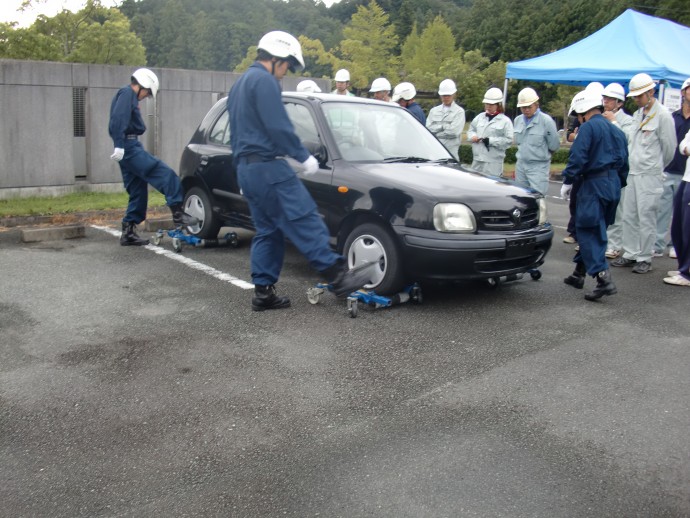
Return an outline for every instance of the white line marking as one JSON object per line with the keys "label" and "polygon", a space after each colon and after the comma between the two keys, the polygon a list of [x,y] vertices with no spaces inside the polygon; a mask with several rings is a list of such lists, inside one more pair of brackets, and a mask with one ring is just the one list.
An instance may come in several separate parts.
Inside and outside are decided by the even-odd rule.
{"label": "white line marking", "polygon": [[[150,244],[143,247],[165,257],[183,264],[191,268],[207,274],[217,279],[231,284],[246,290],[253,289],[254,285],[231,275],[177,253],[173,252],[161,247]],[[116,237],[120,238],[120,232],[110,227],[105,226],[91,225],[91,227],[108,233]]]}

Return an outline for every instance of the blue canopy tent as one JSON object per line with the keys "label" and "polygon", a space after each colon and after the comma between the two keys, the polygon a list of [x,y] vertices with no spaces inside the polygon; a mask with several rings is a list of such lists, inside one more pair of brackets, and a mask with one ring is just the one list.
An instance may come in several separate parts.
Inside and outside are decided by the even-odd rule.
{"label": "blue canopy tent", "polygon": [[690,50],[690,28],[667,20],[647,15],[628,9],[600,30],[570,46],[546,55],[508,64],[506,74],[506,91],[508,79],[517,79],[576,85],[585,85],[595,80],[605,84],[617,82],[625,86],[634,75],[644,71],[654,79],[677,89],[690,75],[690,60],[687,55]]}

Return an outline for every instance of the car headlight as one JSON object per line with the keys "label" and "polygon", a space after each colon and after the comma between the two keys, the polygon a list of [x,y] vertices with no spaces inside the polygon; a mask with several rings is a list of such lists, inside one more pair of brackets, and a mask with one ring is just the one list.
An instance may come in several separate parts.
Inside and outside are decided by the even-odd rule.
{"label": "car headlight", "polygon": [[476,223],[474,215],[470,209],[466,205],[454,203],[441,203],[434,206],[433,215],[434,227],[441,232],[474,232],[476,229]]}
{"label": "car headlight", "polygon": [[547,221],[547,211],[546,198],[542,197],[538,199],[539,209],[539,219],[538,224],[541,225],[545,224]]}

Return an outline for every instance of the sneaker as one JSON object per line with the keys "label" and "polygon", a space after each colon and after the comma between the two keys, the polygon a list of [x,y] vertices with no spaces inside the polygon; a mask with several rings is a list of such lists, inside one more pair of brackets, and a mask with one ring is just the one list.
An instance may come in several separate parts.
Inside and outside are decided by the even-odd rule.
{"label": "sneaker", "polygon": [[618,258],[611,262],[611,266],[618,267],[631,267],[635,265],[636,261],[619,256]]}
{"label": "sneaker", "polygon": [[677,255],[676,251],[674,247],[670,247],[669,250],[669,258],[673,259],[677,259]]}
{"label": "sneaker", "polygon": [[563,239],[563,243],[571,244],[575,244],[577,241],[571,234]]}
{"label": "sneaker", "polygon": [[667,272],[667,276],[672,277],[680,275],[680,271],[678,270],[672,270]]}
{"label": "sneaker", "polygon": [[656,258],[663,257],[663,251],[661,251],[653,250],[652,255],[653,258]]}
{"label": "sneaker", "polygon": [[651,262],[645,261],[638,261],[632,269],[633,273],[642,274],[648,273],[652,270],[652,266]]}
{"label": "sneaker", "polygon": [[608,258],[613,259],[617,258],[620,254],[620,251],[615,249],[607,249],[605,256]]}
{"label": "sneaker", "polygon": [[673,285],[690,287],[690,281],[684,277],[679,275],[668,277],[663,279],[664,283]]}

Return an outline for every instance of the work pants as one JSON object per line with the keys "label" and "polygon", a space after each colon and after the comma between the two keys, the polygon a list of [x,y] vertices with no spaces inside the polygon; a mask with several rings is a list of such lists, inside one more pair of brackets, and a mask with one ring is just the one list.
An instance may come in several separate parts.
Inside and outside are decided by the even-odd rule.
{"label": "work pants", "polygon": [[248,202],[256,230],[251,249],[251,276],[254,284],[263,286],[272,285],[278,282],[283,263],[286,237],[307,258],[311,267],[322,272],[343,258],[330,248],[328,230],[317,210],[317,206],[302,182],[284,160],[274,160],[265,162],[243,163],[241,158],[237,168],[240,187]]}
{"label": "work pants", "polygon": [[473,160],[471,168],[477,171],[490,175],[501,177],[503,176],[503,161],[497,162],[493,162]]}
{"label": "work pants", "polygon": [[651,262],[654,244],[656,240],[656,219],[659,201],[662,191],[662,180],[660,172],[628,175],[625,198],[623,226],[623,258],[640,262]]}
{"label": "work pants", "polygon": [[547,196],[550,171],[550,161],[524,161],[518,160],[516,164],[515,175],[515,181],[519,184],[534,189]]}
{"label": "work pants", "polygon": [[626,188],[625,187],[621,189],[621,195],[616,212],[614,224],[610,225],[607,231],[608,244],[608,248],[618,251],[622,250],[622,235],[623,221],[625,217],[623,210],[625,197]]}
{"label": "work pants", "polygon": [[666,177],[663,182],[663,188],[659,203],[657,215],[657,224],[656,241],[654,246],[654,250],[663,253],[668,243],[666,237],[669,232],[673,210],[675,196],[678,190],[682,178],[682,174],[672,174],[666,173]]}
{"label": "work pants", "polygon": [[569,235],[573,237],[577,240],[577,232],[575,222],[577,206],[577,195],[582,181],[580,176],[575,177],[573,182],[572,187],[569,198],[569,211],[570,217],[567,226],[567,231]]}
{"label": "work pants", "polygon": [[124,185],[129,197],[129,202],[122,222],[139,224],[146,219],[146,215],[148,199],[148,183],[165,196],[167,205],[172,206],[183,202],[183,190],[180,180],[174,171],[162,161],[148,153],[137,140],[125,140],[125,155],[119,163]]}
{"label": "work pants", "polygon": [[681,181],[674,199],[671,233],[672,241],[677,254],[678,268],[681,273],[686,279],[690,280],[690,183],[686,181]]}

